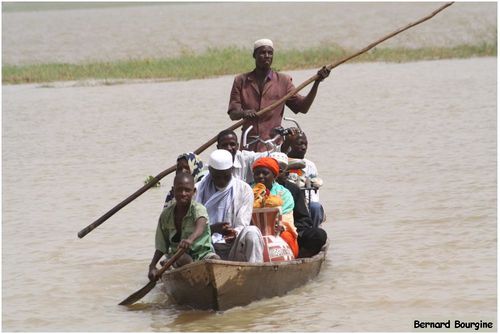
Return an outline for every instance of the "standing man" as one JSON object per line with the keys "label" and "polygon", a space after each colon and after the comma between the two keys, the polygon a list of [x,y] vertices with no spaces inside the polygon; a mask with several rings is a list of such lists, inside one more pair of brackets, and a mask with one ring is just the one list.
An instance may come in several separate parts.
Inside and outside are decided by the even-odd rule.
{"label": "standing man", "polygon": [[[239,120],[243,118],[245,121],[242,128],[243,133],[251,124],[253,127],[248,137],[260,137],[263,141],[273,137],[272,129],[281,126],[285,103],[294,113],[307,113],[316,95],[319,83],[329,75],[330,70],[325,67],[318,71],[319,78],[314,83],[309,93],[305,97],[298,94],[293,95],[283,103],[261,116],[255,115],[258,111],[270,105],[295,89],[290,76],[272,70],[271,66],[273,59],[274,48],[272,40],[267,39],[259,39],[254,44],[253,57],[255,61],[255,69],[251,72],[238,75],[234,80],[231,92],[228,113],[232,120]],[[257,142],[248,149],[258,152],[267,150],[264,144]]]}
{"label": "standing man", "polygon": [[253,208],[254,195],[250,186],[242,180],[233,177],[233,157],[227,150],[218,149],[211,153],[209,160],[209,174],[202,179],[197,185],[196,201],[204,205],[208,213],[212,235],[212,242],[216,252],[222,259],[227,260],[247,262],[263,262],[263,249],[264,245],[261,231],[255,226],[250,226]]}

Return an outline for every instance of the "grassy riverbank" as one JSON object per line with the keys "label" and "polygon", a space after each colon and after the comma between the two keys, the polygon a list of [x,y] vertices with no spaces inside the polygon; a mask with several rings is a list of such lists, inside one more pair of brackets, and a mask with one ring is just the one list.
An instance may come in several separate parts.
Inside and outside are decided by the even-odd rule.
{"label": "grassy riverbank", "polygon": [[[174,58],[130,60],[81,64],[41,64],[18,66],[2,65],[3,84],[15,84],[98,79],[96,80],[145,79],[160,79],[185,80],[233,74],[247,71],[253,68],[254,63],[248,50],[233,48],[211,49],[201,54],[196,54],[187,52],[181,56]],[[373,62],[377,61],[392,62],[407,62],[428,60],[497,56],[497,48],[496,44],[466,45],[454,47],[438,47],[413,49],[403,48],[376,48],[367,53],[352,60],[349,62]],[[324,65],[331,64],[356,51],[348,50],[335,46],[328,46],[299,50],[283,50],[276,54],[273,67],[279,70],[292,70],[308,68],[318,68]]]}

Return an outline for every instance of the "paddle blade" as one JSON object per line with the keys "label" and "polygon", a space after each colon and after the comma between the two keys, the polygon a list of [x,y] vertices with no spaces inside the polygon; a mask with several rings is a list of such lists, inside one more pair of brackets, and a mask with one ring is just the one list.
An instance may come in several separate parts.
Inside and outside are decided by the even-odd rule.
{"label": "paddle blade", "polygon": [[144,297],[147,294],[155,287],[157,281],[156,280],[152,281],[151,281],[145,286],[131,295],[127,298],[121,302],[118,304],[128,306],[133,304]]}

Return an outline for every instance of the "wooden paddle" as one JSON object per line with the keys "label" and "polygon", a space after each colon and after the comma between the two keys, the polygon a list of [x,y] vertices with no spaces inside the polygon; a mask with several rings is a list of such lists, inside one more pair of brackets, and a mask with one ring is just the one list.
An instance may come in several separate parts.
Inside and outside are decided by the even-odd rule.
{"label": "wooden paddle", "polygon": [[[176,166],[174,165],[156,176],[148,183],[124,200],[110,210],[102,216],[79,232],[77,237],[82,238],[109,218],[122,208],[153,186],[162,178],[176,170]],[[366,52],[386,40],[393,37],[402,32],[430,19],[440,12],[454,3],[455,2],[449,2],[428,15],[417,21],[395,31],[387,35],[355,53],[327,66],[326,67],[330,70]],[[317,74],[307,80],[283,97],[265,108],[257,112],[257,115],[261,115],[272,110],[279,105],[311,83],[319,79],[319,75]],[[217,141],[217,136],[215,136],[193,152],[199,154],[209,147]],[[234,130],[243,125],[244,120],[241,120],[226,129],[227,130]]]}
{"label": "wooden paddle", "polygon": [[161,277],[164,272],[185,252],[185,249],[179,248],[177,252],[166,262],[158,272],[156,278],[152,280],[146,285],[142,288],[131,295],[118,304],[128,306],[133,304],[144,297],[147,294],[155,287],[157,282]]}

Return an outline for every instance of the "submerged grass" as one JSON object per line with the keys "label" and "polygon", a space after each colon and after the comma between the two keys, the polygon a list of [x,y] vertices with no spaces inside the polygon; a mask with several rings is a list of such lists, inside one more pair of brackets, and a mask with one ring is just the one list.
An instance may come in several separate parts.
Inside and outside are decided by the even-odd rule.
{"label": "submerged grass", "polygon": [[[135,79],[157,79],[186,80],[233,74],[247,71],[253,68],[254,63],[248,50],[232,47],[221,49],[209,49],[200,55],[185,51],[181,56],[173,58],[131,60],[108,62],[101,62],[81,64],[38,64],[18,66],[6,65],[2,67],[2,84],[14,84],[65,81],[71,81],[95,79],[100,80]],[[408,48],[375,48],[364,54],[349,62],[373,62],[377,61],[392,62],[410,62],[414,61],[492,56],[497,56],[497,43],[491,44],[484,43],[479,45],[464,45],[452,47],[433,47],[412,49]],[[273,67],[279,70],[291,70],[309,68],[316,68],[333,63],[355,52],[351,50],[347,50],[335,45],[331,45],[303,50],[283,50],[276,54]]]}

